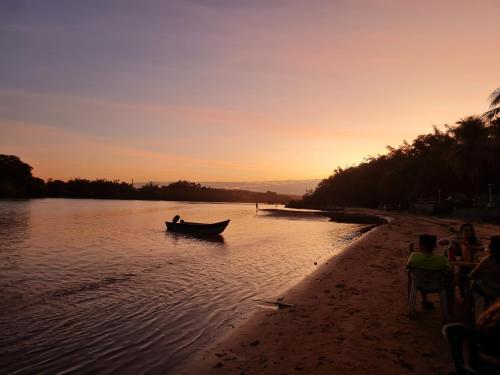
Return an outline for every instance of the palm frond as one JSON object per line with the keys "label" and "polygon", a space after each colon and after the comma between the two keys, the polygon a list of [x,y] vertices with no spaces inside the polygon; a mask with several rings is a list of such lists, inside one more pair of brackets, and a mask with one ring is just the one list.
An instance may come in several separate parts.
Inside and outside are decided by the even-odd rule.
{"label": "palm frond", "polygon": [[498,88],[497,88],[491,93],[489,97],[490,101],[490,108],[500,105],[500,87]]}
{"label": "palm frond", "polygon": [[483,117],[491,121],[492,120],[496,117],[500,115],[500,105],[499,107],[493,108],[488,111],[484,113],[483,113],[482,117]]}

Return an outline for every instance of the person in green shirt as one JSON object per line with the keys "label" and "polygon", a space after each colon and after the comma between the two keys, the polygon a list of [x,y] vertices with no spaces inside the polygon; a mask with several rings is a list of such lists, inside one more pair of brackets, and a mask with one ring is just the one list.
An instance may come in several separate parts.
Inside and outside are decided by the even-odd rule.
{"label": "person in green shirt", "polygon": [[[442,271],[447,274],[451,271],[451,267],[448,261],[447,257],[433,253],[436,246],[437,240],[436,235],[425,234],[419,235],[419,251],[412,252],[411,253],[407,261],[407,269],[421,269],[433,271]],[[432,308],[433,304],[427,299],[427,293],[421,291],[422,297],[422,306],[427,309]],[[411,252],[413,248],[414,247],[410,247]]]}

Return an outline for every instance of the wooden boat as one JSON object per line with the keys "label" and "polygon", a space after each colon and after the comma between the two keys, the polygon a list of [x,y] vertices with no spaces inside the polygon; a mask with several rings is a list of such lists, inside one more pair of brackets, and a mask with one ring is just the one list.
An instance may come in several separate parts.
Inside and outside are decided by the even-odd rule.
{"label": "wooden boat", "polygon": [[226,220],[221,222],[207,224],[203,223],[183,222],[165,222],[168,230],[174,232],[190,234],[197,235],[216,235],[222,233],[230,222],[230,220]]}

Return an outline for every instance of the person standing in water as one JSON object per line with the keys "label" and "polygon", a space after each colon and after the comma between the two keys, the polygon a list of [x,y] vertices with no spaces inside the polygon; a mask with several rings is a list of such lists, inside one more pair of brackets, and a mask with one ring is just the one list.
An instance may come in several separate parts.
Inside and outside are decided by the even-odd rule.
{"label": "person standing in water", "polygon": [[256,208],[256,212],[257,211],[259,210],[258,203],[255,204]]}

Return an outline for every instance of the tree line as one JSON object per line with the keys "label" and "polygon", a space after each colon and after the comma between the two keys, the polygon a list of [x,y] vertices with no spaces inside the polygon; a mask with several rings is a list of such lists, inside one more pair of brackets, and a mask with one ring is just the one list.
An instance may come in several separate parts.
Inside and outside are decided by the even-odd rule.
{"label": "tree line", "polygon": [[489,184],[493,184],[493,191],[499,192],[500,182],[500,87],[491,94],[491,110],[480,116],[469,116],[460,120],[453,125],[445,125],[443,130],[434,127],[432,132],[418,136],[411,142],[404,141],[402,145],[395,147],[388,146],[386,154],[367,157],[360,165],[335,169],[333,174],[319,183],[315,190],[307,193],[302,200],[291,202],[290,207],[358,206],[374,208],[383,205],[406,209],[411,207],[414,202],[427,198],[436,200],[445,208],[456,206],[477,206],[484,205],[484,196],[488,194]]}
{"label": "tree line", "polygon": [[209,202],[250,202],[287,203],[294,197],[269,191],[265,192],[256,192],[244,190],[234,190],[206,187],[199,184],[187,181],[179,181],[163,186],[151,183],[138,188],[134,187],[131,183],[101,179],[92,180],[77,178],[66,181],[49,179],[47,182],[32,175],[32,167],[13,155],[0,155],[0,198],[40,198],[44,197],[59,198],[129,199],[148,200],[204,201]]}

